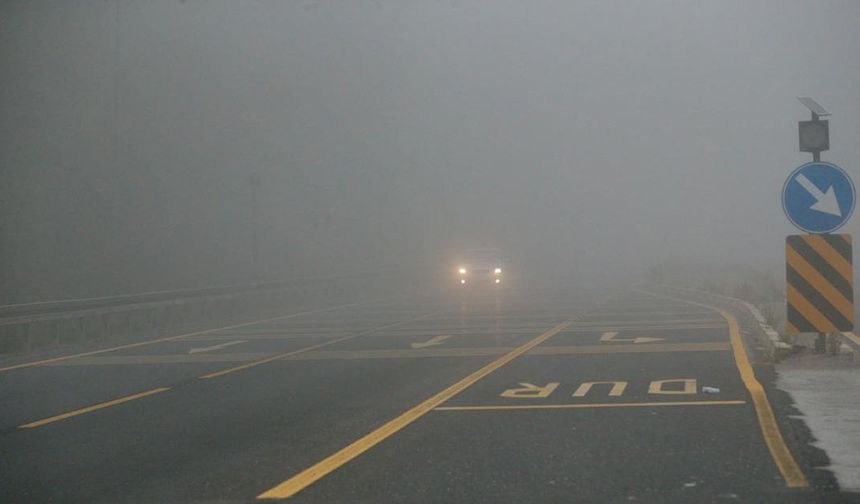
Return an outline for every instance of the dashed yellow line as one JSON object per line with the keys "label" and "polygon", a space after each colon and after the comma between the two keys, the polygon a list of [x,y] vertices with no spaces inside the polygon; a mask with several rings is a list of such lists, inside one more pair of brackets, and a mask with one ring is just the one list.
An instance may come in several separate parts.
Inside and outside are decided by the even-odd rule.
{"label": "dashed yellow line", "polygon": [[555,409],[579,409],[602,408],[628,408],[651,407],[680,406],[703,406],[726,405],[736,405],[745,404],[747,401],[739,400],[723,400],[721,401],[685,401],[618,403],[589,403],[567,404],[523,405],[493,405],[471,406],[442,406],[434,408],[434,411],[483,411],[516,410]]}
{"label": "dashed yellow line", "polygon": [[170,387],[162,387],[112,400],[100,403],[58,415],[17,426],[21,429],[26,429],[38,427],[77,416],[128,402],[170,390]]}
{"label": "dashed yellow line", "polygon": [[785,442],[763,386],[757,379],[751,365],[741,337],[737,320],[731,313],[720,308],[671,296],[641,291],[652,296],[662,297],[693,305],[707,307],[719,313],[728,322],[731,344],[736,364],[741,378],[753,401],[754,407],[762,434],[774,462],[785,481],[787,486],[795,488],[808,487],[808,482]]}
{"label": "dashed yellow line", "polygon": [[539,336],[490,363],[384,424],[370,433],[258,496],[257,499],[284,499],[292,496],[350,461],[418,419],[447,400],[461,392],[476,382],[547,340],[570,325],[574,320],[568,320],[549,329]]}

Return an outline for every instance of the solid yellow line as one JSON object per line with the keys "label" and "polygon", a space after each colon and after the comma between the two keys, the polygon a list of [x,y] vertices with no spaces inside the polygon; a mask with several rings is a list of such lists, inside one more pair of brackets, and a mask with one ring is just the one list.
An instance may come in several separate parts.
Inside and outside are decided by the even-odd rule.
{"label": "solid yellow line", "polygon": [[852,302],[848,300],[827,280],[801,256],[793,249],[789,247],[786,252],[786,259],[789,265],[805,280],[809,283],[811,287],[817,291],[849,321],[853,320],[853,306]]}
{"label": "solid yellow line", "polygon": [[531,405],[498,405],[476,406],[453,406],[447,407],[441,406],[434,409],[434,411],[486,411],[509,410],[554,409],[578,409],[601,408],[617,408],[677,406],[698,406],[721,405],[734,405],[745,404],[747,401],[739,400],[726,400],[724,401],[688,401],[654,402],[618,403],[591,403],[569,404]]}
{"label": "solid yellow line", "polygon": [[117,351],[125,349],[138,347],[200,335],[274,321],[292,318],[299,316],[325,312],[357,305],[361,303],[351,303],[332,307],[296,313],[275,317],[263,319],[227,326],[167,337],[155,339],[98,350],[57,357],[36,361],[23,363],[0,368],[0,372],[29,367],[37,366],[82,357]]}
{"label": "solid yellow line", "polygon": [[725,319],[729,326],[730,338],[737,368],[744,384],[752,398],[754,407],[763,437],[774,461],[788,487],[808,487],[808,481],[795,460],[784,440],[764,389],[756,377],[745,349],[736,318],[730,313],[720,308],[670,296],[648,293],[654,296],[663,297],[698,306],[708,307],[718,312]]}
{"label": "solid yellow line", "polygon": [[442,312],[434,312],[407,320],[375,328],[321,343],[286,352],[273,355],[262,359],[237,366],[206,374],[199,377],[201,379],[210,379],[253,367],[277,360],[311,351],[355,338],[381,330],[390,328],[422,320],[435,316]]}
{"label": "solid yellow line", "polygon": [[258,496],[257,499],[284,499],[292,496],[363,453],[416,420],[481,379],[537,346],[567,327],[574,321],[571,319],[555,326],[546,331],[539,336],[490,363],[384,424],[370,433]]}
{"label": "solid yellow line", "polygon": [[22,429],[39,427],[44,425],[95,411],[138,399],[170,390],[169,386],[162,388],[158,388],[109,401],[100,403],[76,410],[17,426]]}
{"label": "solid yellow line", "polygon": [[786,444],[782,435],[763,386],[757,379],[748,358],[740,333],[737,321],[733,315],[722,309],[718,309],[719,313],[725,318],[729,325],[731,340],[737,366],[745,386],[751,394],[763,436],[774,460],[782,475],[789,487],[808,487],[808,482]]}

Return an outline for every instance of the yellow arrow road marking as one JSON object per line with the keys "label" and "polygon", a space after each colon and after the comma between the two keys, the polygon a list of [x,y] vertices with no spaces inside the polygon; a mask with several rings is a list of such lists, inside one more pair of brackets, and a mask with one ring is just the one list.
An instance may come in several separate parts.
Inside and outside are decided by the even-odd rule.
{"label": "yellow arrow road marking", "polygon": [[412,343],[411,346],[412,349],[419,349],[442,344],[443,342],[452,337],[449,335],[442,335],[438,336],[435,336],[424,342],[420,343]]}
{"label": "yellow arrow road marking", "polygon": [[611,332],[604,332],[600,338],[600,342],[627,343],[632,343],[636,344],[645,343],[651,343],[664,340],[664,338],[644,337],[637,337],[630,339],[617,339],[616,336],[620,333],[616,331]]}

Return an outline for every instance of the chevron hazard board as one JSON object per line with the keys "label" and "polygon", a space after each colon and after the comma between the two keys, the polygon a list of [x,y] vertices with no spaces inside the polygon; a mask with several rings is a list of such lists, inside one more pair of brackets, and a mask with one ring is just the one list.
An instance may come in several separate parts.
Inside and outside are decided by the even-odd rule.
{"label": "chevron hazard board", "polygon": [[809,235],[791,235],[786,238],[786,285],[787,307],[787,328],[789,333],[812,332],[840,332],[853,330],[853,284],[852,237],[848,234],[811,234]]}

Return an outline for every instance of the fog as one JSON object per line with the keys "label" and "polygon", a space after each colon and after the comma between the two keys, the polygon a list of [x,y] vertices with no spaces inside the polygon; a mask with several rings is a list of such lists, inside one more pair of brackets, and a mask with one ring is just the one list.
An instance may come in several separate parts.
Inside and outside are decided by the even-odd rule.
{"label": "fog", "polygon": [[[444,271],[457,251],[474,247],[497,247],[522,276],[635,282],[654,261],[749,261],[781,266],[784,235],[795,232],[780,210],[780,192],[785,176],[811,156],[797,151],[797,123],[810,115],[795,97],[812,96],[831,112],[831,150],[821,156],[856,175],[860,153],[860,3],[852,1],[443,2],[429,1],[91,1],[4,0],[0,5],[0,275],[5,303],[394,269]],[[860,226],[857,218],[842,229],[856,234]]]}

